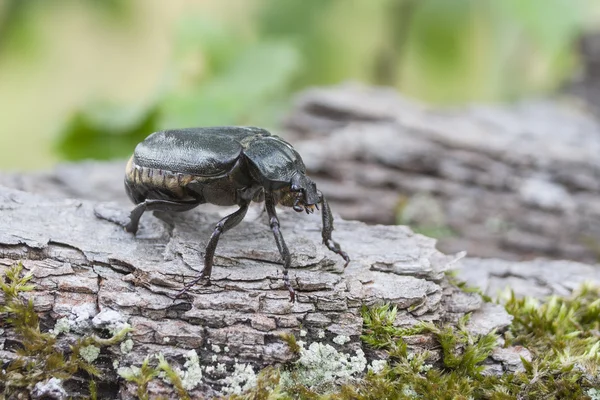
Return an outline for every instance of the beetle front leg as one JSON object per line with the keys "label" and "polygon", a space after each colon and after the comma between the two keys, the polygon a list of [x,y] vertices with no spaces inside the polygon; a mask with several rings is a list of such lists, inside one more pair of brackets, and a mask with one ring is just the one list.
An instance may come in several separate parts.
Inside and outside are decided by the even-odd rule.
{"label": "beetle front leg", "polygon": [[222,219],[217,223],[205,250],[204,267],[199,277],[195,279],[184,287],[176,296],[178,298],[199,282],[204,279],[209,282],[212,272],[215,251],[221,234],[236,226],[242,221],[246,214],[250,203],[243,203],[238,210]]}
{"label": "beetle front leg", "polygon": [[322,223],[323,221],[322,233],[323,243],[333,252],[340,255],[345,261],[344,268],[347,266],[350,261],[350,259],[346,252],[342,251],[339,244],[332,239],[332,231],[334,230],[333,223],[333,217],[329,205],[322,192],[318,191],[319,202],[322,206]]}
{"label": "beetle front leg", "polygon": [[269,221],[271,229],[273,232],[277,246],[283,260],[283,274],[284,284],[288,290],[291,302],[295,302],[295,292],[289,281],[288,269],[289,269],[291,262],[291,256],[288,248],[284,240],[280,230],[280,223],[276,213],[274,200],[271,193],[265,193],[265,207],[269,217]]}

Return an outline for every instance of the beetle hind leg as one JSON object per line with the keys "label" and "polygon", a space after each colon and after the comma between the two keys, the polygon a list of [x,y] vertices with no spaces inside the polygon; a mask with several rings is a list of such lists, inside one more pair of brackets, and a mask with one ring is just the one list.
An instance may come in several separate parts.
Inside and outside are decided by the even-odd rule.
{"label": "beetle hind leg", "polygon": [[196,207],[199,203],[195,201],[193,202],[177,202],[165,200],[150,199],[138,204],[130,213],[129,221],[124,227],[126,231],[135,234],[139,227],[139,221],[144,212],[149,211],[173,211],[178,212],[187,211]]}
{"label": "beetle hind leg", "polygon": [[344,268],[349,264],[350,260],[349,256],[341,248],[339,244],[332,239],[333,223],[333,217],[328,203],[323,194],[318,190],[319,201],[322,206],[322,223],[323,221],[322,233],[323,243],[327,246],[329,250],[341,256],[345,261]]}

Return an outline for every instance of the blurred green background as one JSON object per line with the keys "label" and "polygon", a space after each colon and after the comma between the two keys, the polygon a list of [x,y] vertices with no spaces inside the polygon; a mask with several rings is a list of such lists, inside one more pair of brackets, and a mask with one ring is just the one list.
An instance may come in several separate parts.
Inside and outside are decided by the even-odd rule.
{"label": "blurred green background", "polygon": [[34,169],[46,167],[62,160],[124,158],[147,133],[160,128],[208,125],[254,125],[277,127],[295,92],[310,85],[328,85],[350,80],[395,87],[408,96],[439,104],[452,105],[468,102],[509,101],[524,97],[547,94],[559,88],[577,69],[577,39],[585,32],[600,25],[600,0],[583,0],[0,0],[0,169]]}

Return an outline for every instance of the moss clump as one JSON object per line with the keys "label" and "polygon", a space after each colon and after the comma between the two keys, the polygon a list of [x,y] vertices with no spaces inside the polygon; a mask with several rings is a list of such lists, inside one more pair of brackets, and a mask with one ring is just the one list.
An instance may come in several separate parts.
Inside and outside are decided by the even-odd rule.
{"label": "moss clump", "polygon": [[508,312],[513,315],[514,319],[509,332],[506,336],[507,344],[521,345],[529,349],[533,356],[532,362],[524,362],[527,373],[523,376],[519,376],[532,398],[586,398],[595,392],[591,389],[600,387],[600,287],[584,285],[568,297],[553,296],[543,302],[530,298],[519,299],[511,292],[505,305]]}
{"label": "moss clump", "polygon": [[[148,388],[148,384],[158,377],[167,383],[171,384],[179,399],[185,400],[189,400],[190,396],[188,390],[194,389],[201,381],[202,375],[200,368],[198,357],[195,351],[191,351],[187,356],[188,360],[185,365],[187,371],[174,370],[161,353],[155,356],[147,356],[140,367],[132,366],[119,368],[118,373],[122,378],[137,385],[136,395],[139,399],[144,400],[149,399]],[[151,365],[153,357],[158,361],[155,366]]]}
{"label": "moss clump", "polygon": [[280,335],[281,339],[285,341],[287,343],[290,350],[294,355],[299,355],[301,349],[294,335],[289,333],[284,333]]}
{"label": "moss clump", "polygon": [[[328,393],[318,393],[305,386],[283,386],[279,374],[272,372],[265,376],[259,374],[258,385],[269,386],[278,396],[261,394],[255,389],[247,392],[245,398],[268,399],[379,399],[383,398],[406,399],[581,399],[600,399],[599,365],[600,347],[600,288],[585,286],[567,298],[553,297],[542,303],[530,298],[518,299],[511,293],[504,306],[515,319],[505,336],[506,345],[522,345],[532,352],[532,361],[522,360],[524,369],[518,372],[506,372],[499,376],[486,374],[484,361],[500,345],[494,332],[483,336],[473,336],[466,329],[467,316],[455,327],[437,327],[431,324],[422,324],[408,329],[395,327],[396,308],[386,305],[373,308],[363,308],[364,332],[362,339],[369,346],[384,352],[389,361],[376,373],[370,370],[362,380],[338,387]],[[403,337],[425,333],[432,334],[438,342],[442,355],[441,363],[432,363],[429,352],[409,353]]]}
{"label": "moss clump", "polygon": [[445,272],[446,278],[450,284],[460,289],[466,293],[475,293],[479,295],[484,301],[489,303],[494,301],[492,298],[484,293],[480,288],[467,285],[467,282],[461,281],[458,277],[458,270],[449,270]]}
{"label": "moss clump", "polygon": [[125,328],[110,339],[101,339],[95,336],[91,336],[78,339],[74,345],[70,346],[70,353],[66,354],[58,350],[56,333],[50,332],[41,332],[39,318],[35,311],[31,298],[27,301],[21,297],[21,293],[33,291],[34,287],[28,283],[32,277],[31,273],[22,276],[22,264],[17,264],[7,269],[4,279],[0,279],[0,288],[4,296],[4,304],[0,305],[0,312],[4,318],[5,323],[13,328],[15,335],[21,346],[16,351],[18,357],[0,371],[0,390],[7,399],[22,392],[30,392],[36,384],[54,378],[64,381],[69,379],[82,370],[91,377],[100,377],[100,372],[97,367],[92,364],[93,358],[91,353],[96,353],[97,346],[101,347],[119,343],[131,329]]}

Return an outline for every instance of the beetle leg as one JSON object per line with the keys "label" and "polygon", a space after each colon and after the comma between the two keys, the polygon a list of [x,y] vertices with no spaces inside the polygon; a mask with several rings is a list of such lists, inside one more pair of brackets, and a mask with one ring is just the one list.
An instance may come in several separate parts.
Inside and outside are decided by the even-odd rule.
{"label": "beetle leg", "polygon": [[345,261],[344,269],[350,261],[350,259],[346,252],[342,250],[339,244],[332,239],[332,231],[334,230],[333,223],[333,217],[329,205],[322,192],[318,191],[319,201],[322,206],[322,218],[323,224],[322,233],[323,243],[333,252],[340,255]]}
{"label": "beetle leg", "polygon": [[283,259],[283,274],[284,284],[289,292],[291,302],[295,302],[295,292],[289,281],[288,269],[289,269],[291,262],[291,256],[288,248],[284,240],[280,230],[280,223],[276,213],[274,200],[271,193],[265,193],[265,207],[269,217],[269,221],[271,229],[273,232],[278,249]]}
{"label": "beetle leg", "polygon": [[171,211],[180,212],[189,210],[195,207],[200,203],[196,202],[177,202],[165,200],[150,199],[144,201],[136,206],[131,212],[130,216],[130,220],[124,227],[126,231],[134,234],[137,232],[139,225],[139,220],[145,211]]}
{"label": "beetle leg", "polygon": [[204,267],[200,276],[195,279],[184,287],[175,297],[179,297],[189,290],[192,287],[205,278],[208,282],[211,276],[214,257],[214,254],[221,234],[236,226],[242,221],[246,214],[249,206],[249,202],[241,204],[238,210],[222,219],[217,223],[205,250]]}

